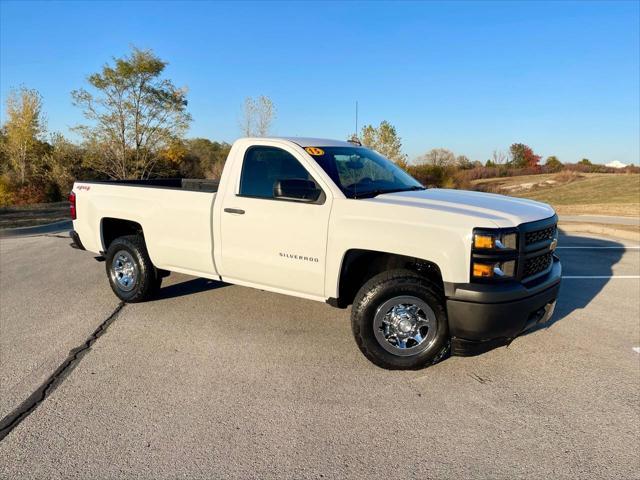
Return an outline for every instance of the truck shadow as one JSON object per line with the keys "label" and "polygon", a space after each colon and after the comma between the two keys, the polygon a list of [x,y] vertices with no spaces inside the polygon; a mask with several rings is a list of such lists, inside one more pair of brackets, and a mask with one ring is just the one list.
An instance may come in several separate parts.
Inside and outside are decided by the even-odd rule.
{"label": "truck shadow", "polygon": [[[613,266],[619,262],[625,251],[625,246],[621,243],[611,240],[585,237],[570,235],[560,230],[557,254],[561,259],[563,270],[563,278],[559,296],[554,314],[548,322],[538,325],[525,333],[525,334],[548,328],[567,317],[576,310],[587,308],[589,304],[604,288],[613,274]],[[572,277],[598,277],[596,278],[570,278]]]}
{"label": "truck shadow", "polygon": [[[561,260],[563,268],[563,277],[587,276],[600,278],[563,278],[561,289],[554,315],[548,322],[539,325],[527,331],[523,335],[547,328],[569,316],[573,311],[586,308],[589,304],[602,290],[609,281],[609,277],[613,274],[613,266],[620,261],[624,253],[624,245],[616,241],[569,235],[561,231],[559,237],[559,247],[557,253]],[[203,278],[194,278],[162,287],[154,300],[164,300],[216,289],[227,286],[230,284]]]}
{"label": "truck shadow", "polygon": [[229,284],[205,278],[194,278],[183,282],[161,287],[161,288],[153,300],[161,300],[179,297],[216,289],[228,286]]}

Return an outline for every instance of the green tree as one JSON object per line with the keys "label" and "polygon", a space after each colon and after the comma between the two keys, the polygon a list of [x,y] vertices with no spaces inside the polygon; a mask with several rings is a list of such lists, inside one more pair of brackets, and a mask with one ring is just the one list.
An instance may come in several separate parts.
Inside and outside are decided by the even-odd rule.
{"label": "green tree", "polygon": [[187,101],[185,88],[176,88],[170,80],[161,78],[167,64],[151,51],[134,48],[129,55],[121,58],[115,58],[112,65],[105,64],[100,72],[89,75],[88,81],[95,93],[90,92],[82,88],[72,92],[73,103],[82,109],[90,124],[75,127],[83,137],[87,148],[91,150],[89,158],[90,166],[112,178],[121,179],[136,177],[147,178],[152,175],[161,155],[172,144],[183,137],[192,117],[186,112]]}
{"label": "green tree", "polygon": [[6,101],[6,110],[7,120],[4,126],[4,137],[2,142],[3,154],[13,171],[17,174],[20,184],[24,185],[28,178],[37,168],[37,164],[40,159],[40,150],[42,146],[41,138],[46,130],[42,112],[42,98],[37,90],[21,87],[10,91]]}
{"label": "green tree", "polygon": [[514,166],[520,168],[529,167],[533,167],[537,166],[541,158],[540,156],[535,154],[531,148],[527,145],[520,143],[515,143],[511,145],[510,150],[511,159],[510,163]]}
{"label": "green tree", "polygon": [[556,156],[549,156],[546,160],[545,165],[549,171],[553,172],[557,172],[563,169],[563,165],[560,161]]}
{"label": "green tree", "polygon": [[591,166],[592,164],[592,163],[589,159],[585,158],[583,158],[577,163],[579,164]]}
{"label": "green tree", "polygon": [[362,144],[378,152],[402,167],[406,167],[406,156],[402,151],[402,146],[401,139],[397,133],[396,128],[387,121],[382,121],[378,127],[370,125],[365,125],[361,131],[361,139]]}

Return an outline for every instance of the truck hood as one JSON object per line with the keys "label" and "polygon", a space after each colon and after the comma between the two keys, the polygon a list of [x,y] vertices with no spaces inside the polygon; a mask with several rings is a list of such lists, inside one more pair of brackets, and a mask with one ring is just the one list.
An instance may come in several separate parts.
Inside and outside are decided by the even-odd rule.
{"label": "truck hood", "polygon": [[554,215],[554,211],[549,205],[535,201],[494,194],[462,190],[442,189],[429,189],[425,190],[381,194],[369,201],[389,204],[402,205],[409,207],[418,207],[436,211],[480,219],[494,223],[498,227],[512,227],[525,223],[548,218]]}

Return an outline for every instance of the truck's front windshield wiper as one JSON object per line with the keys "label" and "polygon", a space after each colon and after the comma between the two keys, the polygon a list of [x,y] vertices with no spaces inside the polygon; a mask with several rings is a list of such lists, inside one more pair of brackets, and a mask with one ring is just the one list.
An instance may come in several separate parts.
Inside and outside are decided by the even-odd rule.
{"label": "truck's front windshield wiper", "polygon": [[420,186],[413,186],[408,188],[388,189],[378,189],[360,192],[353,193],[352,198],[356,199],[367,198],[372,198],[378,195],[382,194],[402,192],[409,191],[426,190],[426,187]]}

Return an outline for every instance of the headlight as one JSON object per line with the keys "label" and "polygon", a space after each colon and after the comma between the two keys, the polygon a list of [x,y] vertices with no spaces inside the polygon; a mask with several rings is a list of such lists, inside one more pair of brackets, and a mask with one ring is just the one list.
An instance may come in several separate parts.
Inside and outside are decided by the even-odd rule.
{"label": "headlight", "polygon": [[518,242],[518,229],[492,229],[480,228],[473,231],[472,239],[471,276],[472,280],[483,281],[507,280],[515,278],[517,274]]}
{"label": "headlight", "polygon": [[493,232],[477,230],[474,230],[473,239],[473,248],[477,250],[515,250],[517,247],[517,234],[514,232]]}
{"label": "headlight", "polygon": [[515,276],[515,267],[516,263],[514,259],[509,261],[499,262],[492,262],[474,261],[472,267],[473,276],[476,278],[499,278],[503,279],[510,278]]}

